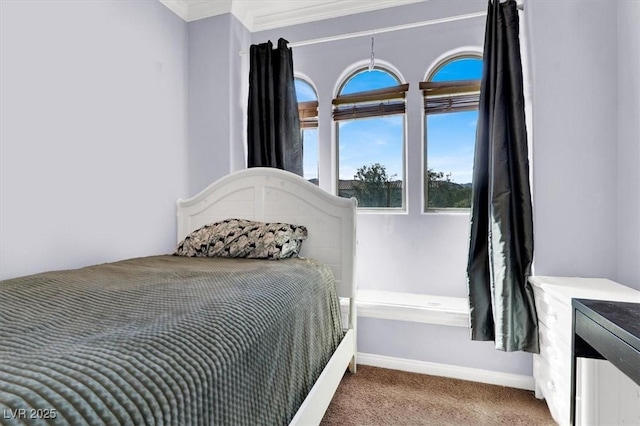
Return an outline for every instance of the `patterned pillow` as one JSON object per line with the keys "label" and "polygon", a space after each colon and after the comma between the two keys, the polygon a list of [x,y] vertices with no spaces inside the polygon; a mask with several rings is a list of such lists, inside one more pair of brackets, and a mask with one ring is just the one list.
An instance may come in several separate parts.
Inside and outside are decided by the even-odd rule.
{"label": "patterned pillow", "polygon": [[298,256],[302,243],[307,237],[307,230],[305,226],[282,223],[267,223],[241,219],[226,219],[226,220],[205,225],[189,234],[178,246],[174,255],[193,257],[237,257],[271,259],[283,259]]}

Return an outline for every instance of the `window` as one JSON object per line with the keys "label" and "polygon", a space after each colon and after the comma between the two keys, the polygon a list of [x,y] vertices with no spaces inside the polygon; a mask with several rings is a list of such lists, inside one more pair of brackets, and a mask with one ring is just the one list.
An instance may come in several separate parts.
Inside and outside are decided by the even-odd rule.
{"label": "window", "polygon": [[336,123],[336,132],[338,164],[338,195],[344,197],[357,197],[359,208],[403,208],[405,198],[404,171],[405,119],[405,95],[409,84],[401,84],[400,80],[390,72],[381,68],[371,69],[360,69],[346,78],[333,102],[333,118]]}
{"label": "window", "polygon": [[425,125],[425,210],[434,209],[468,209],[471,205],[471,188],[480,85],[482,70],[482,58],[475,56],[458,56],[449,59],[435,68],[426,82],[420,84],[424,97]]}
{"label": "window", "polygon": [[303,172],[304,178],[317,185],[318,183],[318,104],[316,91],[310,83],[300,78],[295,78],[295,86],[299,112],[303,147]]}

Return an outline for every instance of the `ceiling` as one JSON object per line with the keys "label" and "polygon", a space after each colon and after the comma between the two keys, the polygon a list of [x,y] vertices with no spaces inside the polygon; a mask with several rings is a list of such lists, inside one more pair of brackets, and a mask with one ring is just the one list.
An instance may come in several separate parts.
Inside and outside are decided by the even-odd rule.
{"label": "ceiling", "polygon": [[183,19],[188,22],[222,14],[231,13],[248,29],[253,32],[331,18],[425,1],[428,0],[158,0]]}

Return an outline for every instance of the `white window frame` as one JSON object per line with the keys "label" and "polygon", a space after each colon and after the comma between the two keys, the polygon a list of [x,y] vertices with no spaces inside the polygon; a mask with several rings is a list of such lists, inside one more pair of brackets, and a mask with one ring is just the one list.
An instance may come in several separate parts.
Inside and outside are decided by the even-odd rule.
{"label": "white window frame", "polygon": [[[424,106],[422,106],[422,121],[421,125],[422,129],[422,139],[421,148],[422,152],[421,183],[422,187],[421,196],[421,208],[422,214],[470,214],[470,208],[459,208],[447,207],[427,208],[428,198],[428,188],[427,181],[428,159],[427,138],[428,134],[426,122],[426,114],[424,110]],[[470,58],[483,60],[483,51],[481,47],[475,46],[465,46],[448,51],[443,54],[433,61],[428,68],[422,81],[430,81],[433,76],[444,66],[450,62],[459,59]]]}
{"label": "white window frame", "polygon": [[[405,97],[405,110],[402,121],[403,125],[402,156],[401,162],[403,166],[402,174],[401,178],[403,183],[402,194],[402,207],[362,207],[358,206],[358,213],[373,214],[408,214],[408,198],[409,183],[407,179],[407,170],[408,166],[407,161],[407,109],[408,105]],[[339,96],[341,91],[350,78],[367,69],[371,60],[363,60],[355,63],[345,69],[337,80],[334,89],[332,100]],[[340,155],[339,148],[339,121],[332,119],[333,130],[332,133],[332,145],[335,176],[335,181],[333,187],[334,195],[339,195],[339,182],[340,178],[339,159]],[[383,60],[376,59],[375,68],[386,72],[390,74],[398,80],[399,84],[406,84],[406,80],[397,68],[388,62]]]}
{"label": "white window frame", "polygon": [[[318,145],[316,155],[318,159],[318,163],[316,173],[318,181],[318,186],[320,186],[320,143],[319,108],[319,102],[318,91],[316,86],[310,78],[303,74],[298,72],[294,72],[294,80],[300,80],[307,84],[311,87],[314,92],[316,99],[317,104],[316,127],[306,127],[306,128],[302,126],[302,118],[300,118],[301,128],[302,133],[309,128],[315,128],[318,133]],[[304,167],[303,169],[303,175],[304,173]],[[304,144],[303,149],[304,151]]]}

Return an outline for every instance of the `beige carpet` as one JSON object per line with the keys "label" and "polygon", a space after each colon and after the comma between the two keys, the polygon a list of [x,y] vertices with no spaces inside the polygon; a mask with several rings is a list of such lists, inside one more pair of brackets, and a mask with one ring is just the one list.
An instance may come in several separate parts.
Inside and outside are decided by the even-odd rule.
{"label": "beige carpet", "polygon": [[358,366],[358,371],[355,375],[346,373],[322,422],[323,426],[335,425],[346,426],[350,425],[369,426],[432,425],[555,425],[545,402],[535,398],[533,392],[505,387],[378,368],[366,366]]}

